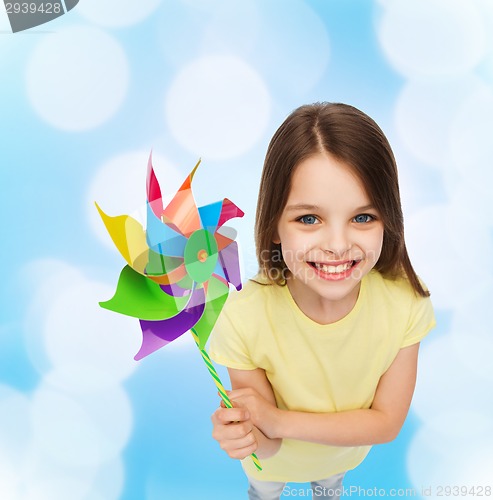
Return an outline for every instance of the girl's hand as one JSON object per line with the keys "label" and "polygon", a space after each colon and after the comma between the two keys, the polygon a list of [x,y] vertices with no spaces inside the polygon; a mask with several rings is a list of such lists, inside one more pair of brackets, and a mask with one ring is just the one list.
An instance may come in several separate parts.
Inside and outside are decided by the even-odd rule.
{"label": "girl's hand", "polygon": [[237,402],[248,410],[251,420],[256,427],[261,430],[264,435],[271,439],[279,438],[279,427],[281,415],[281,411],[272,403],[260,395],[259,392],[252,388],[243,388],[230,391],[227,391],[229,397],[234,403],[236,407]]}
{"label": "girl's hand", "polygon": [[240,403],[234,402],[234,408],[218,408],[211,417],[213,428],[212,437],[218,442],[220,446],[231,458],[238,459],[242,459],[250,455],[256,451],[258,446],[257,440],[254,433],[254,425],[250,417],[249,411]]}

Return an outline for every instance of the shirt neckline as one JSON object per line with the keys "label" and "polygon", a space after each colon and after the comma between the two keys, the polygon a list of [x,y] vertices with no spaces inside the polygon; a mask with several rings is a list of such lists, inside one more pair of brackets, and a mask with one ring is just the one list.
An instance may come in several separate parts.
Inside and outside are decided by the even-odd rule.
{"label": "shirt neckline", "polygon": [[292,296],[287,284],[281,288],[285,289],[282,291],[285,295],[290,307],[295,315],[308,324],[313,329],[320,329],[325,331],[329,329],[336,329],[353,319],[358,313],[362,306],[362,305],[366,298],[367,290],[367,281],[368,275],[366,275],[362,278],[360,288],[356,302],[351,311],[343,317],[335,322],[326,324],[321,324],[308,317],[299,307]]}

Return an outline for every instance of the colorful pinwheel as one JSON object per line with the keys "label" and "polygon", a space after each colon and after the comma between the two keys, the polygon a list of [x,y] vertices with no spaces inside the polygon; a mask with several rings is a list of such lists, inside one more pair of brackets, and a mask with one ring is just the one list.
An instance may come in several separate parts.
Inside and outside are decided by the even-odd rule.
{"label": "colorful pinwheel", "polygon": [[[228,199],[198,208],[195,202],[191,187],[192,180],[200,160],[185,181],[167,207],[163,208],[161,190],[153,169],[151,153],[148,164],[147,191],[147,225],[145,231],[140,223],[128,215],[108,216],[96,205],[110,236],[127,263],[120,275],[114,298],[99,304],[104,308],[139,319],[143,335],[142,345],[134,359],[140,360],[190,330],[212,377],[226,406],[233,406],[205,349],[207,340],[228,296],[230,283],[239,291],[241,286],[237,244],[234,240],[235,232],[223,225],[232,218],[241,217],[245,214]],[[257,457],[252,453],[252,458],[257,468],[261,470]]]}

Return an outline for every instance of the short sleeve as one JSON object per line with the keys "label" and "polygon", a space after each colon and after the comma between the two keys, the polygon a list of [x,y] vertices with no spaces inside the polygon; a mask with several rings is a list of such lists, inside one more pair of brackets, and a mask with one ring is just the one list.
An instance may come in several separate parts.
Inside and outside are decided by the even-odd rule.
{"label": "short sleeve", "polygon": [[429,297],[414,296],[407,328],[401,347],[405,347],[410,346],[419,342],[425,337],[436,324],[436,322],[432,303]]}
{"label": "short sleeve", "polygon": [[243,340],[238,330],[230,319],[226,310],[223,310],[218,319],[211,335],[209,350],[210,357],[217,363],[225,366],[231,368],[243,370],[252,370],[258,367],[252,363],[248,349]]}

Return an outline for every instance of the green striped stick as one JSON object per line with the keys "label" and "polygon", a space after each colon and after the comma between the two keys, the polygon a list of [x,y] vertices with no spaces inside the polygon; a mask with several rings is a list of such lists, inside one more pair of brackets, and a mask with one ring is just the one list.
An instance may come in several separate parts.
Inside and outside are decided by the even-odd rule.
{"label": "green striped stick", "polygon": [[[205,350],[200,348],[198,335],[192,327],[191,332],[196,344],[200,351],[202,358],[206,365],[210,374],[211,375],[218,390],[221,398],[227,408],[232,408],[233,404],[229,398],[216,370],[215,369],[209,356]],[[253,462],[257,470],[261,471],[262,469],[258,458],[255,453],[252,453],[251,456]]]}

